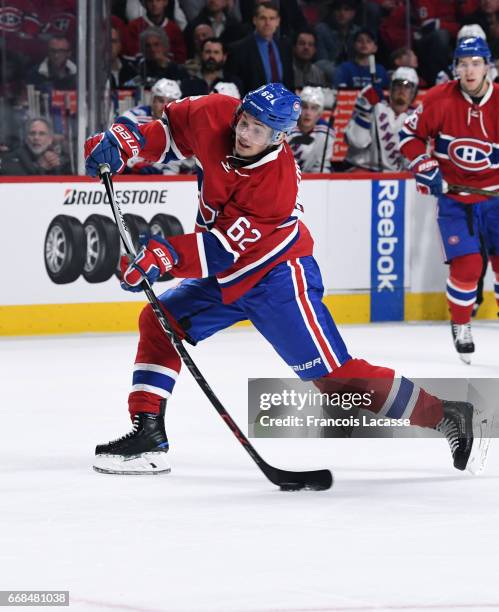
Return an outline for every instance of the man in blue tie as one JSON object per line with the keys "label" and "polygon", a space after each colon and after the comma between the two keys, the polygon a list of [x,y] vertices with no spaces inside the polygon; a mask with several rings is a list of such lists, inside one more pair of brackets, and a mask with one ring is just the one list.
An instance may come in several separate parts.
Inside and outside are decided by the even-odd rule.
{"label": "man in blue tie", "polygon": [[239,76],[243,83],[243,94],[268,82],[282,82],[289,90],[294,90],[291,47],[289,43],[285,38],[275,36],[280,24],[280,18],[279,9],[274,1],[264,1],[256,5],[253,18],[255,31],[231,47],[227,67],[230,72]]}

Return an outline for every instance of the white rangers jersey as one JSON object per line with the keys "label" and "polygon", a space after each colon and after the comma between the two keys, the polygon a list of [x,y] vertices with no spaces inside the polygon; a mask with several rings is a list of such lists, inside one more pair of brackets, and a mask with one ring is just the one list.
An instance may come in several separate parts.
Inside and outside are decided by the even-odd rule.
{"label": "white rangers jersey", "polygon": [[330,172],[335,134],[334,130],[330,128],[324,120],[320,119],[311,132],[307,133],[303,133],[298,126],[292,129],[287,139],[302,173],[320,173],[323,157],[324,161],[323,172]]}
{"label": "white rangers jersey", "polygon": [[354,166],[371,171],[399,171],[407,168],[407,162],[401,154],[399,148],[399,132],[403,125],[406,118],[414,110],[410,108],[408,112],[396,115],[386,100],[381,101],[373,107],[361,91],[356,101],[353,114],[345,131],[345,140],[349,146],[346,160]]}

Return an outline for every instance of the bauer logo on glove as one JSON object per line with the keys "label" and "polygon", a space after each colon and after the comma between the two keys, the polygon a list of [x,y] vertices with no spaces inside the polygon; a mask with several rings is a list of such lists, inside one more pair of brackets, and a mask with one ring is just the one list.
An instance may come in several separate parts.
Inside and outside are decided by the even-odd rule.
{"label": "bauer logo on glove", "polygon": [[159,277],[168,272],[178,263],[178,256],[170,243],[159,235],[151,236],[141,235],[140,240],[142,247],[131,263],[126,255],[122,256],[120,264],[122,277],[121,287],[125,290],[136,292],[142,290],[140,285],[144,279],[148,280],[150,284],[154,283]]}

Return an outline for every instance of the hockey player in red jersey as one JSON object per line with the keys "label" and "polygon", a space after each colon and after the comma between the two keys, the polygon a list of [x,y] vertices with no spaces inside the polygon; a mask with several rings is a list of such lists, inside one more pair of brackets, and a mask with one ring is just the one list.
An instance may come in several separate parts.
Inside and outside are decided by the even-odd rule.
{"label": "hockey player in red jersey", "polygon": [[[324,394],[338,389],[338,379],[361,379],[377,392],[374,410],[380,417],[409,418],[412,424],[441,430],[450,442],[455,467],[474,469],[483,461],[484,449],[479,438],[473,438],[473,420],[478,416],[470,403],[441,401],[405,378],[395,378],[393,370],[351,357],[322,298],[323,288],[320,272],[312,254],[313,242],[308,230],[300,218],[303,208],[298,199],[299,171],[285,137],[296,124],[300,113],[300,99],[277,82],[248,93],[242,101],[217,94],[172,102],[165,107],[163,118],[140,127],[122,117],[105,132],[87,139],[85,149],[87,173],[96,177],[100,164],[108,164],[113,172],[120,172],[130,157],[140,155],[152,162],[162,162],[194,155],[199,169],[199,206],[195,232],[166,239],[159,236],[144,237],[144,246],[132,262],[122,261],[122,288],[136,292],[145,276],[152,282],[166,272],[186,280],[158,297],[178,336],[193,345],[241,320],[249,319],[295,373],[305,380],[312,380]],[[172,393],[181,365],[181,359],[160,326],[150,305],[141,312],[139,323],[140,335],[129,402],[133,431],[119,439],[96,447],[95,469],[109,474],[170,472],[167,453],[169,445],[164,426],[165,403]]]}
{"label": "hockey player in red jersey", "polygon": [[[470,319],[476,299],[478,283],[482,269],[480,238],[484,241],[495,276],[495,293],[499,305],[499,198],[465,193],[447,193],[448,184],[495,191],[499,191],[499,85],[489,82],[488,73],[491,54],[486,42],[480,38],[472,37],[459,40],[454,56],[457,79],[431,89],[427,94],[422,105],[406,121],[400,135],[400,149],[411,162],[410,169],[414,172],[418,189],[423,193],[432,194],[438,197],[438,222],[449,270],[447,293],[453,340],[460,357],[466,363],[470,363],[470,357],[474,350]],[[434,150],[431,156],[427,152],[427,143],[434,138]]]}

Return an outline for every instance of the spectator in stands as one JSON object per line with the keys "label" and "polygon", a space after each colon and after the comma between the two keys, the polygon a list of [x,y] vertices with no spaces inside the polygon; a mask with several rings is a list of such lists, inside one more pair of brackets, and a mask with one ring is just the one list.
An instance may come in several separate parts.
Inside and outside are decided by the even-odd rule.
{"label": "spectator in stands", "polygon": [[406,162],[399,150],[399,131],[408,115],[413,110],[411,106],[417,93],[418,83],[418,75],[414,69],[406,67],[400,67],[393,73],[389,93],[389,99],[385,101],[382,89],[377,85],[366,85],[357,98],[352,117],[345,131],[345,140],[349,145],[346,162],[356,169],[374,171],[398,171],[405,168]]}
{"label": "spectator in stands", "polygon": [[317,64],[326,74],[329,79],[333,82],[335,67],[342,62],[346,61],[353,55],[353,43],[355,34],[359,30],[359,26],[355,24],[356,10],[357,5],[355,0],[336,0],[329,4],[327,11],[321,21],[316,25],[317,41]]}
{"label": "spectator in stands", "polygon": [[[418,71],[419,64],[418,57],[410,47],[402,47],[393,52],[390,57],[390,61],[392,66],[395,70],[400,67],[408,67],[412,68],[417,71]],[[427,85],[425,81],[418,74],[419,78],[419,88],[425,88]]]}
{"label": "spectator in stands", "polygon": [[33,63],[38,63],[45,50],[44,45],[40,51],[40,42],[38,37],[41,30],[42,26],[39,16],[31,0],[3,0],[0,4],[0,39],[2,47],[14,54],[23,55]]}
{"label": "spectator in stands", "polygon": [[169,60],[169,43],[167,35],[163,29],[154,27],[155,28],[149,28],[140,34],[140,48],[143,56],[138,65],[138,70],[139,76],[132,80],[130,84],[150,86],[156,81],[161,78],[165,78],[179,81],[187,76],[186,70],[174,62]]}
{"label": "spectator in stands", "polygon": [[70,174],[70,166],[53,147],[54,137],[52,127],[49,121],[43,118],[33,118],[27,122],[24,142],[20,147],[3,157],[0,170],[2,175],[55,175]]}
{"label": "spectator in stands", "polygon": [[321,87],[311,87],[307,86],[301,91],[302,111],[297,126],[293,128],[287,139],[302,172],[313,173],[330,172],[335,136],[335,132],[326,121],[321,118],[324,107],[324,94]]}
{"label": "spectator in stands", "polygon": [[167,15],[169,0],[144,0],[144,5],[146,9],[146,15],[133,20],[128,24],[128,36],[126,46],[126,54],[132,56],[136,56],[140,49],[139,40],[140,34],[151,27],[161,28],[169,39],[169,52],[171,52],[171,59],[178,64],[183,64],[187,57],[185,44],[182,33],[178,25],[173,20],[168,18]]}
{"label": "spectator in stands", "polygon": [[[144,0],[124,0],[126,6],[125,7],[122,13],[122,18],[128,22],[130,22],[140,17],[144,17],[146,13]],[[166,16],[177,24],[182,31],[185,29],[188,21],[186,15],[181,6],[182,2],[178,0],[172,0],[168,3]]]}
{"label": "spectator in stands", "polygon": [[205,95],[213,91],[219,82],[233,83],[237,94],[235,97],[240,97],[240,92],[242,88],[241,81],[236,77],[224,71],[227,58],[227,53],[224,43],[218,38],[209,38],[203,42],[201,53],[201,64],[199,73],[182,80],[181,85],[183,96],[200,95]]}
{"label": "spectator in stands", "polygon": [[327,86],[328,84],[325,74],[322,69],[313,63],[316,53],[316,36],[313,30],[309,29],[304,29],[295,34],[293,49],[293,68],[295,87],[300,91],[306,84],[315,87]]}
{"label": "spectator in stands", "polygon": [[393,52],[390,57],[391,62],[394,68],[403,67],[410,67],[416,70],[418,69],[418,59],[416,55],[413,50],[409,47],[401,47]]}
{"label": "spectator in stands", "polygon": [[205,6],[199,14],[186,28],[184,32],[184,36],[187,42],[188,52],[189,57],[193,55],[194,49],[193,32],[197,25],[204,24],[210,25],[214,33],[214,36],[222,40],[226,46],[241,39],[251,31],[250,25],[242,24],[229,13],[229,8],[230,0],[207,0]]}
{"label": "spectator in stands", "polygon": [[[287,37],[291,40],[297,31],[307,25],[307,21],[300,6],[301,2],[296,0],[281,0],[277,3],[277,7],[280,13],[280,34]],[[240,12],[244,23],[250,23],[254,14],[256,6],[267,0],[239,0]]]}
{"label": "spectator in stands", "polygon": [[[478,24],[483,29],[486,38],[493,47],[495,41],[497,49],[497,39],[499,38],[497,30],[499,19],[499,0],[480,0],[479,7],[478,9],[467,17],[464,22],[466,24]],[[494,49],[492,48],[492,52],[494,55]]]}
{"label": "spectator in stands", "polygon": [[41,22],[41,38],[46,40],[50,36],[61,36],[65,38],[69,41],[72,48],[74,48],[76,43],[77,21],[77,0],[51,0],[48,2],[45,0],[32,0]]}
{"label": "spectator in stands", "polygon": [[212,27],[207,24],[198,24],[193,31],[193,48],[189,55],[189,57],[184,65],[189,74],[192,76],[198,75],[201,69],[201,47],[206,39],[215,37]]}
{"label": "spectator in stands", "polygon": [[71,51],[71,47],[69,41],[65,38],[61,36],[52,36],[48,42],[47,56],[39,65],[35,67],[28,73],[27,80],[27,84],[33,84],[39,91],[49,92],[52,90],[71,90],[76,89],[76,80],[77,68],[74,62],[70,61]]}
{"label": "spectator in stands", "polygon": [[[360,29],[355,35],[353,40],[354,44],[354,57],[353,61],[343,62],[338,68],[335,73],[334,82],[335,87],[339,88],[360,89],[371,83],[371,76],[369,70],[369,56],[376,54],[378,47],[374,36],[368,29]],[[375,81],[383,88],[387,88],[389,84],[389,79],[388,74],[384,67],[380,64],[376,64],[376,68]]]}
{"label": "spectator in stands", "polygon": [[117,28],[111,27],[111,88],[114,89],[124,87],[126,83],[132,80],[138,73],[135,64],[121,54],[122,48],[122,42],[120,32]]}
{"label": "spectator in stands", "polygon": [[276,39],[275,35],[280,23],[279,11],[275,2],[263,2],[256,6],[253,21],[255,31],[239,42],[234,44],[230,50],[227,66],[230,73],[238,75],[242,82],[243,88],[242,94],[245,95],[248,91],[253,90],[268,82],[282,82],[289,90],[294,90],[294,86],[291,49],[286,39]]}

